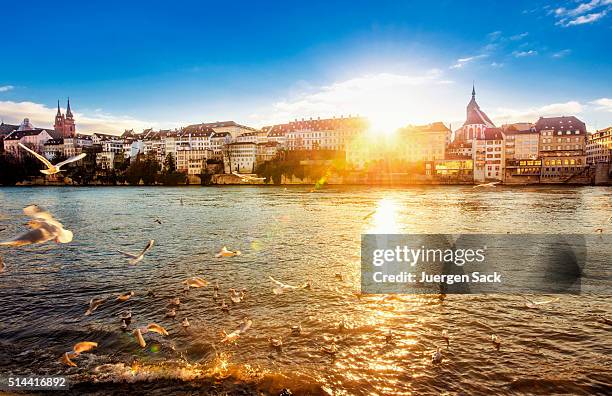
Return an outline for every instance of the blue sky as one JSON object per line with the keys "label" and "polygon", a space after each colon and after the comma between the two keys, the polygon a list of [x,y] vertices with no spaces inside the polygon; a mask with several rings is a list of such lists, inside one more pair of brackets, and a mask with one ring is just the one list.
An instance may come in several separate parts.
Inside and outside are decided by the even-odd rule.
{"label": "blue sky", "polygon": [[519,2],[439,1],[376,1],[294,2],[103,2],[11,2],[3,5],[2,48],[5,60],[0,63],[0,117],[10,123],[29,116],[38,127],[51,125],[56,101],[70,96],[80,131],[121,132],[123,128],[176,127],[190,123],[232,119],[255,127],[305,117],[359,114],[372,118],[382,129],[408,124],[441,121],[459,126],[475,79],[478,103],[498,123],[513,121],[535,121],[539,115],[575,114],[593,129],[612,125],[612,0]]}

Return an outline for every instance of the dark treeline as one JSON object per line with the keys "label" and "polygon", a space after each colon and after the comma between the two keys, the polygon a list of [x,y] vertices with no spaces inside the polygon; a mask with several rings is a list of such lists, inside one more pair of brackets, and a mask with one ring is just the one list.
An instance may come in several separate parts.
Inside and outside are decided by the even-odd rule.
{"label": "dark treeline", "polygon": [[[89,153],[86,157],[80,161],[66,166],[59,175],[59,180],[70,178],[74,184],[85,185],[99,184],[110,185],[124,184],[137,185],[152,185],[156,184],[171,185],[185,184],[187,180],[187,174],[177,171],[173,155],[169,152],[162,165],[152,154],[148,155],[140,154],[130,161],[121,155],[116,156],[113,162],[113,169],[104,169],[95,163],[95,153]],[[44,167],[39,161],[26,153],[19,159],[2,152],[0,156],[0,185],[14,185],[18,183],[30,182],[37,183],[44,179],[44,175],[39,171]],[[53,163],[57,163],[67,159],[61,155],[53,159]]]}

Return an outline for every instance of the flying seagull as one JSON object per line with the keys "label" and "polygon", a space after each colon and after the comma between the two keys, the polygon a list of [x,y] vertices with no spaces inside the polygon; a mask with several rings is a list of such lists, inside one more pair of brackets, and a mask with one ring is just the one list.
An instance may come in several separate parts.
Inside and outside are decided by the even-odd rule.
{"label": "flying seagull", "polygon": [[146,346],[146,342],[144,339],[143,334],[149,332],[153,332],[163,335],[161,336],[166,336],[169,334],[166,329],[159,325],[155,323],[151,323],[145,327],[140,327],[135,329],[132,333],[141,347],[143,348]]}
{"label": "flying seagull", "polygon": [[559,300],[559,298],[555,298],[550,300],[539,301],[535,301],[521,295],[522,298],[526,300],[525,305],[525,307],[532,309],[537,309],[539,305],[543,305],[555,302]]}
{"label": "flying seagull", "polygon": [[234,342],[252,326],[252,320],[251,320],[246,317],[243,320],[243,322],[240,327],[236,330],[228,334],[224,331],[223,332],[224,337],[221,342],[225,343]]}
{"label": "flying seagull", "polygon": [[91,315],[102,303],[106,301],[106,298],[92,298],[89,303],[89,307],[85,314],[87,316]]}
{"label": "flying seagull", "polygon": [[32,218],[28,223],[30,230],[8,241],[0,242],[0,246],[21,246],[42,243],[53,240],[57,243],[67,243],[72,241],[74,235],[71,231],[64,229],[62,224],[55,219],[50,213],[43,210],[35,205],[30,205],[23,209],[25,215]]}
{"label": "flying seagull", "polygon": [[48,160],[43,156],[32,150],[20,142],[18,145],[30,153],[43,163],[47,168],[39,171],[42,173],[48,175],[52,175],[58,173],[62,171],[61,167],[67,164],[80,160],[86,156],[86,153],[82,153],[76,156],[70,158],[55,165],[54,165]]}
{"label": "flying seagull", "polygon": [[85,342],[80,342],[74,345],[72,351],[64,353],[61,360],[63,363],[69,366],[76,367],[77,365],[70,359],[72,359],[78,356],[82,353],[91,350],[99,345],[95,342],[83,341]]}
{"label": "flying seagull", "polygon": [[474,190],[476,188],[487,187],[485,188],[493,187],[497,187],[495,186],[501,182],[497,181],[495,182],[484,183],[473,186]]}
{"label": "flying seagull", "polygon": [[119,250],[117,251],[120,253],[130,258],[128,262],[129,264],[133,265],[143,260],[145,253],[151,249],[154,245],[155,241],[154,240],[150,240],[140,254],[136,255],[126,252]]}
{"label": "flying seagull", "polygon": [[224,246],[219,253],[217,253],[215,257],[219,258],[222,257],[231,257],[238,256],[242,253],[239,251],[231,251],[226,248],[226,246]]}
{"label": "flying seagull", "polygon": [[273,293],[279,295],[277,294],[282,294],[284,291],[289,290],[302,289],[309,288],[309,284],[308,282],[301,286],[297,286],[286,284],[283,283],[275,279],[271,276],[269,276],[269,279],[274,282],[277,286],[278,287],[273,288]]}

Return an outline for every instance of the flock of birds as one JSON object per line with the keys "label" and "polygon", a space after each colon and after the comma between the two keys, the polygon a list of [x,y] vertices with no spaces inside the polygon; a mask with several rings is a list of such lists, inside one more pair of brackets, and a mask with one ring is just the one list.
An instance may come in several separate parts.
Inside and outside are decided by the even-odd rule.
{"label": "flock of birds", "polygon": [[[30,229],[10,240],[0,242],[0,246],[16,247],[53,241],[57,243],[70,243],[74,235],[48,212],[35,205],[30,205],[23,209],[24,214],[30,218],[27,224]],[[47,167],[40,172],[49,176],[62,171],[61,167],[69,163],[77,161],[86,156],[85,152],[54,165],[44,157],[21,143],[20,146],[42,162]],[[72,350],[64,353],[60,361],[69,366],[77,366],[74,360],[82,353],[92,350],[98,346],[97,342],[83,341],[73,346]],[[136,327],[132,332],[135,339],[142,348],[146,347],[145,334],[151,332],[166,336],[170,333],[159,324],[150,323],[146,326]],[[239,328],[229,333],[223,332],[222,343],[234,342],[253,326],[252,320],[245,316]],[[274,285],[272,292],[278,295],[290,290],[311,289],[312,285],[310,281],[298,286],[283,283],[269,276]],[[127,257],[129,265],[135,265],[142,261],[147,253],[155,246],[155,240],[149,240],[143,250],[137,254],[121,251],[117,251]],[[183,282],[185,289],[206,287],[210,283],[201,277],[191,277]],[[535,301],[523,296],[526,308],[536,309],[543,305],[553,303],[559,299]],[[85,315],[91,315],[100,306],[107,301],[108,297],[91,299]],[[245,290],[229,289],[231,303],[240,303],[245,297]],[[131,310],[120,314],[121,328],[127,331],[132,321]],[[166,317],[171,318],[176,317],[176,309],[180,304],[180,297],[171,299]],[[225,246],[216,254],[216,258],[227,258],[239,256],[242,252],[228,250]],[[431,357],[432,364],[442,363],[444,357],[439,346]],[[335,355],[338,349],[335,343],[322,346],[321,351],[330,355]],[[131,290],[116,297],[116,301],[125,302],[135,295]],[[490,342],[498,352],[501,347],[501,340],[493,333]],[[500,182],[490,182],[476,185],[472,188],[494,188]],[[275,348],[281,348],[282,338],[269,338],[270,345]],[[264,179],[235,173],[243,181],[259,181]],[[446,342],[447,349],[451,344],[447,330],[442,330],[442,337]],[[291,327],[291,334],[298,335],[302,332],[301,325]],[[221,300],[220,310],[228,312],[229,308],[225,300]],[[180,324],[186,329],[191,325],[186,316]],[[213,298],[218,301],[219,286],[215,284]],[[386,337],[386,343],[393,343],[393,334],[389,333]],[[5,265],[0,255],[0,272],[5,271]],[[377,211],[372,211],[362,218],[365,220],[374,215]],[[603,233],[604,225],[596,230],[596,232]],[[342,279],[342,275],[336,274],[337,278]],[[612,216],[605,223],[612,222]],[[147,295],[155,295],[150,290]],[[162,220],[155,219],[160,225]]]}
{"label": "flock of birds", "polygon": [[[44,243],[50,241],[63,244],[71,242],[73,238],[73,233],[65,228],[52,214],[35,205],[31,205],[23,208],[23,213],[30,218],[27,224],[30,229],[9,240],[0,242],[0,246],[18,247]],[[67,366],[76,367],[75,359],[82,353],[90,351],[98,346],[98,342],[88,341],[83,341],[74,345],[71,350],[66,352],[61,356],[60,361]],[[151,332],[167,337],[169,333],[162,325],[155,323],[149,323],[148,325],[135,327],[131,332],[136,342],[144,349],[147,344],[144,335]],[[253,321],[245,316],[242,322],[236,330],[229,332],[222,331],[221,343],[234,343],[246,332],[252,327]],[[287,291],[302,289],[311,289],[311,281],[296,286],[281,282],[270,276],[270,280],[273,284],[272,292],[276,295],[281,294]],[[133,253],[117,250],[126,257],[129,265],[135,265],[144,260],[145,256],[155,245],[155,240],[149,240],[140,253]],[[193,276],[182,282],[184,291],[207,286],[211,283],[199,276]],[[109,300],[110,296],[91,298],[84,316],[90,316],[101,306]],[[234,305],[244,301],[246,289],[239,290],[228,288],[229,299]],[[173,318],[177,316],[176,310],[181,304],[180,297],[174,297],[169,300],[168,310],[164,318]],[[219,303],[221,311],[228,313],[230,308],[226,301],[219,296],[219,286],[216,282],[213,288],[213,299]],[[118,313],[122,330],[127,331],[132,321],[132,312],[129,310]],[[240,251],[233,251],[224,246],[214,257],[218,258],[229,258],[242,255]],[[126,302],[136,294],[132,291],[119,294],[115,297],[115,301],[119,303]],[[275,348],[280,348],[282,344],[282,338],[269,338],[270,345]],[[291,326],[291,335],[301,335],[301,325]],[[323,353],[335,353],[336,346],[323,346]],[[185,316],[180,323],[185,330],[190,327],[189,319]],[[0,255],[0,273],[6,269],[4,263]],[[155,296],[154,291],[149,290],[146,296]],[[156,222],[161,223],[160,219],[155,219]]]}

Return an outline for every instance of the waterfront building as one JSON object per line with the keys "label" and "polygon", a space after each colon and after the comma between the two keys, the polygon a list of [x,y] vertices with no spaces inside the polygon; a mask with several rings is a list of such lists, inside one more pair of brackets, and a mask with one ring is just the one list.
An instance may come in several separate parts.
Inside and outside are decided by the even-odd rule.
{"label": "waterfront building", "polygon": [[487,128],[479,132],[473,141],[472,155],[474,170],[474,182],[495,181],[503,181],[503,171],[505,162],[504,155],[504,136],[501,128]]}
{"label": "waterfront building", "polygon": [[350,116],[346,118],[342,117],[338,118],[324,119],[295,120],[286,126],[286,144],[288,150],[329,150],[346,152],[347,146],[353,139],[367,130],[368,126],[367,119],[360,117],[354,117]]}
{"label": "waterfront building", "polygon": [[223,158],[225,173],[230,173],[234,172],[243,173],[253,173],[256,165],[257,149],[257,144],[252,142],[233,142],[226,145],[223,151]]}
{"label": "waterfront building", "polygon": [[59,138],[55,139],[51,139],[45,142],[43,146],[43,155],[49,160],[53,160],[58,157],[63,155],[64,151],[64,142],[63,138]]}
{"label": "waterfront building", "polygon": [[279,125],[268,126],[262,127],[262,132],[266,133],[266,139],[270,142],[275,142],[279,144],[278,149],[285,149],[287,146],[287,133],[289,129],[289,124],[277,124]]}
{"label": "waterfront building", "polygon": [[542,117],[536,122],[535,127],[540,136],[539,147],[542,164],[541,181],[554,183],[559,182],[568,182],[572,178],[586,171],[586,125],[574,116],[563,116],[561,117],[550,117],[546,118]]}
{"label": "waterfront building", "polygon": [[200,175],[206,166],[206,161],[212,157],[212,151],[209,149],[196,149],[186,148],[177,150],[176,155],[176,163],[177,171],[185,173],[189,175]]}
{"label": "waterfront building", "polygon": [[504,134],[505,142],[505,156],[506,160],[536,159],[539,155],[539,143],[540,137],[533,124],[524,122],[523,123],[507,124],[503,125],[502,130]]}
{"label": "waterfront building", "polygon": [[221,122],[207,123],[196,124],[190,125],[184,128],[183,127],[183,132],[189,133],[189,132],[202,130],[203,129],[211,129],[217,133],[229,133],[232,141],[236,139],[239,135],[244,133],[253,132],[258,132],[258,130],[254,128],[239,124],[233,121],[225,121]]}
{"label": "waterfront building", "polygon": [[230,132],[215,132],[210,139],[210,149],[212,152],[213,158],[211,159],[218,160],[223,160],[225,146],[231,143],[233,140],[232,136]]}
{"label": "waterfront building", "polygon": [[451,138],[451,130],[441,122],[435,122],[427,125],[413,126],[411,125],[403,128],[398,131],[396,148],[397,152],[397,158],[409,162],[433,161],[445,158],[445,152]]}
{"label": "waterfront building", "polygon": [[277,157],[279,145],[277,142],[263,142],[261,143],[257,143],[256,148],[256,166],[264,162],[272,160]]}
{"label": "waterfront building", "polygon": [[446,181],[450,183],[463,182],[469,182],[473,181],[473,173],[474,169],[473,160],[462,155],[453,158],[451,155],[447,155],[447,158],[441,159],[437,159],[433,161],[434,172],[433,173],[438,181],[444,182]]}
{"label": "waterfront building", "polygon": [[114,164],[116,156],[121,155],[117,153],[110,151],[103,151],[96,154],[96,165],[100,168],[104,170],[110,170],[114,169]]}
{"label": "waterfront building", "polygon": [[446,148],[446,159],[456,159],[458,158],[463,159],[472,159],[472,142],[466,142],[455,140],[449,144]]}
{"label": "waterfront building", "polygon": [[612,148],[612,126],[598,131],[587,136],[586,151],[586,160],[588,164],[592,164],[604,162],[605,163],[610,163],[612,158],[611,154]]}

